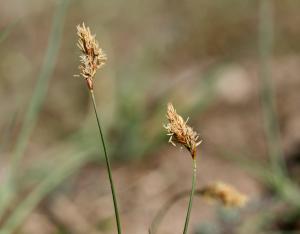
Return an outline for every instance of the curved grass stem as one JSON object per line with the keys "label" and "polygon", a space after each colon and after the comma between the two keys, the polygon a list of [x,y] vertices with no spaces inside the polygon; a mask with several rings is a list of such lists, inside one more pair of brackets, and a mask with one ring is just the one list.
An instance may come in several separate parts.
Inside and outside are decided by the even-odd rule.
{"label": "curved grass stem", "polygon": [[190,217],[190,215],[193,203],[193,199],[195,191],[196,179],[197,168],[196,164],[196,160],[197,159],[193,158],[193,170],[192,185],[192,189],[190,193],[190,195],[188,207],[185,223],[184,227],[183,234],[186,234],[188,229]]}
{"label": "curved grass stem", "polygon": [[150,225],[148,232],[150,234],[156,234],[157,232],[158,227],[162,221],[162,220],[166,214],[172,206],[174,204],[179,200],[189,195],[190,191],[185,191],[178,194],[177,194],[169,200],[168,200],[166,204],[163,205],[163,206],[157,213],[153,219]]}
{"label": "curved grass stem", "polygon": [[111,168],[109,158],[107,152],[103,134],[99,118],[97,111],[95,98],[94,95],[93,90],[90,90],[91,97],[95,114],[99,131],[102,145],[103,147],[106,163],[109,179],[111,189],[113,200],[115,215],[117,225],[118,233],[118,234],[122,234],[120,219],[119,213],[118,206],[114,184],[112,176]]}

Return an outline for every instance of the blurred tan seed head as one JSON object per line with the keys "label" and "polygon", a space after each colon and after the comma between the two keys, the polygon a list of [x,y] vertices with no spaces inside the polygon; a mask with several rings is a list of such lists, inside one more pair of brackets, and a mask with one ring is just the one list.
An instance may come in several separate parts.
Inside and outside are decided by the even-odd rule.
{"label": "blurred tan seed head", "polygon": [[166,115],[169,122],[168,124],[164,125],[164,127],[167,131],[169,136],[170,136],[169,142],[175,146],[177,145],[174,143],[178,143],[182,145],[188,149],[191,154],[191,155],[194,160],[196,153],[196,149],[201,143],[201,139],[199,142],[199,136],[197,132],[196,132],[189,126],[187,124],[188,118],[185,122],[182,117],[176,113],[176,111],[171,103],[169,103],[167,109],[167,115]]}
{"label": "blurred tan seed head", "polygon": [[222,204],[226,206],[237,207],[241,207],[245,205],[247,201],[247,196],[244,195],[239,192],[234,188],[222,182],[218,182],[211,185],[209,185],[200,190],[203,197],[214,200],[218,200],[218,201],[222,202]]}
{"label": "blurred tan seed head", "polygon": [[101,68],[105,63],[107,59],[107,58],[102,49],[100,48],[98,43],[96,39],[95,40],[95,35],[92,35],[90,30],[88,26],[87,28],[83,22],[82,25],[77,25],[77,34],[79,38],[78,39],[77,45],[81,51],[82,53],[80,56],[80,63],[79,68],[81,76],[86,80],[90,89],[94,88],[93,87],[93,82],[92,80],[96,73],[97,69]]}

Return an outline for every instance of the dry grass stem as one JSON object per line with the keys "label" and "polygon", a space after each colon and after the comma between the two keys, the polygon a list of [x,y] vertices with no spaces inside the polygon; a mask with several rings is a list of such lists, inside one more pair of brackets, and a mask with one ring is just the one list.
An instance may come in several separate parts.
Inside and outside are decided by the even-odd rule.
{"label": "dry grass stem", "polygon": [[200,193],[201,193],[204,198],[207,198],[212,200],[216,200],[221,201],[223,205],[227,206],[236,207],[241,207],[245,205],[247,201],[247,196],[244,195],[239,192],[234,188],[233,187],[222,182],[218,182],[211,185],[209,185],[203,188]]}
{"label": "dry grass stem", "polygon": [[168,134],[170,137],[169,142],[175,146],[177,145],[174,143],[178,143],[182,145],[189,150],[190,153],[194,160],[196,153],[196,148],[200,145],[202,141],[197,139],[199,139],[199,134],[193,130],[190,126],[187,125],[188,119],[185,122],[182,117],[176,113],[176,111],[171,103],[169,103],[167,109],[167,118],[169,122],[168,124],[164,125],[164,126],[168,132]]}
{"label": "dry grass stem", "polygon": [[95,75],[97,70],[102,67],[105,63],[107,59],[107,58],[102,49],[100,48],[98,43],[96,39],[95,40],[95,35],[92,35],[90,30],[88,26],[87,28],[83,22],[81,27],[81,25],[78,25],[77,28],[78,41],[77,45],[83,54],[80,56],[80,60],[81,64],[79,66],[80,73],[82,77],[86,80],[89,88],[91,91],[93,88],[93,78]]}

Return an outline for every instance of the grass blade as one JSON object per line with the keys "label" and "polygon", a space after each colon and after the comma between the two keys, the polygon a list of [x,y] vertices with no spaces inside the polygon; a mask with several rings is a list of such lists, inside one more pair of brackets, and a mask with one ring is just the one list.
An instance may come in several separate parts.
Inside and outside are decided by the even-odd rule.
{"label": "grass blade", "polygon": [[[33,95],[31,99],[30,104],[25,115],[24,122],[17,140],[15,148],[12,157],[12,167],[8,182],[4,183],[1,187],[0,192],[0,218],[2,217],[7,207],[13,198],[15,187],[15,177],[21,160],[23,155],[31,133],[36,122],[39,112],[44,101],[46,92],[48,87],[49,80],[52,74],[57,56],[62,35],[63,25],[65,13],[66,12],[69,0],[63,0],[57,9],[53,18],[52,28],[49,41],[42,68],[39,75],[36,86],[33,92]],[[6,196],[2,195],[6,193]]]}
{"label": "grass blade", "polygon": [[283,153],[280,144],[280,133],[278,124],[276,107],[273,89],[272,84],[269,64],[269,60],[272,54],[273,40],[273,29],[272,8],[272,4],[270,0],[262,0],[260,6],[260,13],[259,36],[259,43],[260,65],[260,75],[261,87],[260,92],[263,112],[265,131],[270,158],[273,172],[279,174],[284,174],[284,170]]}
{"label": "grass blade", "polygon": [[59,50],[60,43],[62,36],[64,19],[66,12],[68,6],[69,0],[63,0],[58,7],[53,18],[53,22],[49,40],[47,50],[44,59],[43,65],[36,84],[27,112],[26,112],[23,124],[17,142],[13,156],[12,169],[12,173],[14,174],[18,168],[21,159],[23,155],[31,133],[36,122],[39,113],[45,98],[49,82],[53,72],[56,60]]}
{"label": "grass blade", "polygon": [[68,156],[69,160],[63,163],[60,167],[55,170],[42,182],[22,201],[8,218],[1,228],[0,234],[11,234],[23,223],[25,219],[32,211],[45,196],[59,185],[69,176],[77,170],[86,162],[90,159],[86,156],[86,152],[81,152],[76,154]]}
{"label": "grass blade", "polygon": [[0,43],[1,43],[6,39],[17,24],[20,21],[18,20],[15,21],[8,25],[5,29],[0,32]]}

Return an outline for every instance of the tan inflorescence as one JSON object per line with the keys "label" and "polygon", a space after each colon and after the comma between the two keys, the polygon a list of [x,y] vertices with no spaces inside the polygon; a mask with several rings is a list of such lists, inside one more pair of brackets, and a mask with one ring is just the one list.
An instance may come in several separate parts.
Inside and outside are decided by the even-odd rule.
{"label": "tan inflorescence", "polygon": [[168,124],[164,125],[164,126],[168,132],[168,134],[170,137],[169,142],[176,146],[175,142],[176,143],[178,143],[182,145],[188,149],[191,154],[194,160],[196,154],[196,150],[197,146],[201,144],[201,141],[198,141],[199,137],[198,133],[194,131],[191,127],[186,124],[188,120],[184,121],[182,117],[176,113],[176,111],[171,103],[169,103],[167,109],[167,118],[169,122]]}
{"label": "tan inflorescence", "polygon": [[77,28],[78,41],[77,45],[83,54],[80,57],[80,61],[81,63],[79,67],[80,73],[84,79],[86,79],[88,85],[91,90],[93,87],[93,80],[92,80],[96,73],[97,69],[98,69],[104,65],[107,59],[107,57],[99,46],[99,45],[95,38],[95,35],[92,35],[90,30],[88,26],[87,28],[83,22],[82,25],[78,25]]}
{"label": "tan inflorescence", "polygon": [[223,205],[227,206],[236,207],[241,207],[245,205],[247,201],[247,196],[244,195],[239,192],[234,188],[233,187],[222,182],[217,182],[215,183],[207,186],[203,188],[200,192],[202,196],[209,199],[221,201]]}

